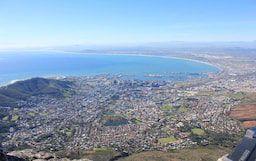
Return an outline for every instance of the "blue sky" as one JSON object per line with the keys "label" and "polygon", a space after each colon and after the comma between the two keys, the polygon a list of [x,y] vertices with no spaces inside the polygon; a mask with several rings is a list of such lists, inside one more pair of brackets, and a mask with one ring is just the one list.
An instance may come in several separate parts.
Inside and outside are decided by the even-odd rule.
{"label": "blue sky", "polygon": [[76,44],[85,45],[119,44],[134,43],[172,41],[251,41],[256,40],[256,0],[0,0],[0,48],[23,47],[43,46],[66,45],[72,45]]}

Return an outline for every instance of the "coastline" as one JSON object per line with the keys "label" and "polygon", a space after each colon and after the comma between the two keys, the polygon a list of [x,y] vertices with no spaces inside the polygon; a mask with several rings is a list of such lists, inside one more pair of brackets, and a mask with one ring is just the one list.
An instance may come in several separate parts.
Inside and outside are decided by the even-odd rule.
{"label": "coastline", "polygon": [[[202,61],[189,58],[178,57],[170,56],[163,56],[155,55],[139,54],[119,54],[103,53],[105,54],[99,53],[101,54],[97,53],[90,53],[74,52],[68,51],[52,50],[31,50],[27,51],[6,51],[9,52],[52,52],[61,54],[62,53],[70,54],[85,55],[118,55],[123,56],[121,55],[128,56],[142,56],[153,57],[164,58],[179,59],[191,61],[197,62],[209,65],[217,68],[221,71],[222,71],[221,67],[215,65],[207,62]],[[1,50],[0,52],[1,54]]]}
{"label": "coastline", "polygon": [[94,55],[119,55],[123,56],[121,55],[128,56],[142,56],[153,57],[164,58],[179,59],[185,60],[192,61],[205,64],[218,68],[221,72],[222,71],[221,67],[217,66],[213,64],[202,61],[189,58],[178,57],[168,56],[151,55],[143,54],[113,54],[107,53],[103,54],[93,53],[88,53],[72,52],[65,51],[49,50],[42,50],[43,53],[43,51],[48,52],[64,53],[71,54],[79,54],[83,55],[81,54]]}
{"label": "coastline", "polygon": [[[36,50],[34,51],[27,51],[29,53],[36,52],[43,52],[41,53],[48,52],[52,52],[58,54],[69,54],[86,55],[98,55],[98,56],[102,55],[107,56],[105,55],[123,56],[143,57],[167,58],[174,59],[185,60],[199,63],[208,65],[218,69],[220,71],[222,71],[223,70],[219,67],[215,65],[205,62],[193,59],[179,57],[163,56],[156,55],[138,54],[119,54],[103,53],[105,54],[99,53],[88,53],[70,52],[65,51],[47,50]],[[67,77],[64,75],[60,75],[62,76],[55,74],[57,75],[41,76],[33,76],[25,78],[17,79],[15,79],[8,81],[0,83],[0,87],[8,86],[9,85],[14,83],[18,81],[21,81],[29,79],[36,77],[49,78],[53,78],[57,79],[63,77]],[[19,53],[19,51],[13,51],[11,52],[18,53]],[[25,51],[21,51],[22,53],[27,52]],[[215,71],[213,72],[217,72],[219,71]],[[206,73],[210,73],[212,72],[208,72]]]}

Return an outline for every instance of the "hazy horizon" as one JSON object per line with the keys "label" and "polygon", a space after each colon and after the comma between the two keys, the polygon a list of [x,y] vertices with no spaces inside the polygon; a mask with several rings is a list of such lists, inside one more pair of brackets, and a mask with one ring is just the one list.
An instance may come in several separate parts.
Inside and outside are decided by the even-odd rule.
{"label": "hazy horizon", "polygon": [[239,1],[240,0],[214,1],[204,1],[200,0],[194,1],[183,0],[179,1],[170,1],[166,0],[150,1],[143,0],[139,1],[121,1],[113,0],[107,1],[101,0],[95,1],[81,0],[69,1],[57,0],[53,1],[49,0],[40,1],[26,0],[0,0],[0,49],[19,48],[26,48],[64,46],[80,45],[89,46],[131,46],[157,42],[163,43],[170,42],[188,42],[197,43],[236,42],[240,41],[250,43],[251,41],[255,42],[256,29],[256,2],[251,0]]}
{"label": "hazy horizon", "polygon": [[13,47],[8,46],[2,47],[0,45],[0,51],[20,51],[18,50],[24,51],[28,50],[28,51],[32,50],[39,51],[37,50],[50,51],[59,51],[63,52],[72,50],[76,51],[83,50],[99,50],[103,51],[112,50],[125,50],[136,49],[140,50],[145,49],[149,50],[150,49],[160,49],[162,48],[172,50],[186,48],[196,49],[203,48],[248,48],[255,49],[256,47],[256,41],[225,41],[227,42],[221,41],[216,41],[212,42],[208,41],[204,42],[198,41],[192,42],[194,41],[167,41],[165,42],[152,42],[136,43],[114,44],[97,44],[93,45],[81,44],[59,45],[49,45],[27,46],[11,46]]}

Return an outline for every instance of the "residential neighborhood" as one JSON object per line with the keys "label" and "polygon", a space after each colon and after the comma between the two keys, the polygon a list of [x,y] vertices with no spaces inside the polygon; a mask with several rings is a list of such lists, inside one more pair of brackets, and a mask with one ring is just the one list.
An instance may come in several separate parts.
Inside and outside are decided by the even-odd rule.
{"label": "residential neighborhood", "polygon": [[105,75],[97,75],[99,76],[75,77],[67,77],[66,80],[75,82],[65,99],[61,99],[51,98],[47,96],[33,96],[24,101],[19,102],[19,108],[7,108],[10,113],[10,117],[17,123],[18,127],[11,127],[9,131],[8,138],[2,144],[3,147],[15,146],[26,146],[40,150],[53,151],[76,149],[80,149],[89,150],[97,148],[111,148],[118,151],[137,152],[151,150],[157,150],[168,151],[174,149],[180,149],[190,147],[196,144],[207,144],[211,141],[204,139],[197,141],[193,139],[192,135],[204,135],[208,131],[230,135],[240,134],[243,130],[239,123],[227,115],[232,108],[240,103],[239,99],[235,101],[229,93],[229,91],[236,93],[247,91],[255,92],[255,76],[248,76],[243,79],[234,76],[229,79],[220,79],[205,83],[194,84],[192,83],[160,81],[138,80],[132,80],[122,79],[120,75],[112,77]]}

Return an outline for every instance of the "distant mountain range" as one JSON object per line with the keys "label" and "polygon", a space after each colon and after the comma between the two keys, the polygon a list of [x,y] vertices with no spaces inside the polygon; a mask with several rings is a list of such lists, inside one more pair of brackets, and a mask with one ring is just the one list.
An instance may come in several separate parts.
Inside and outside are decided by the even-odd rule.
{"label": "distant mountain range", "polygon": [[[127,43],[107,45],[95,45],[77,44],[71,45],[55,46],[33,47],[27,47],[19,48],[19,50],[26,50],[31,51],[36,50],[59,51],[78,52],[83,51],[89,53],[100,53],[108,51],[119,50],[138,50],[136,51],[143,50],[166,49],[170,50],[177,49],[191,48],[195,49],[196,48],[232,48],[236,47],[245,48],[256,48],[256,40],[254,41],[217,41],[213,42],[187,41],[173,41],[153,42]],[[6,48],[4,49],[0,49],[1,50],[18,50],[16,49]]]}

